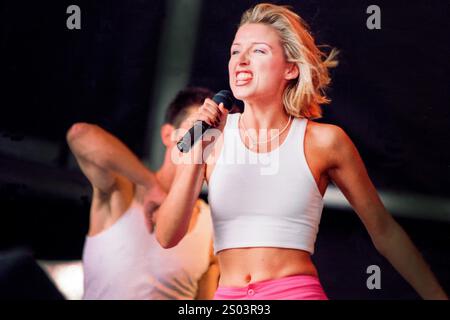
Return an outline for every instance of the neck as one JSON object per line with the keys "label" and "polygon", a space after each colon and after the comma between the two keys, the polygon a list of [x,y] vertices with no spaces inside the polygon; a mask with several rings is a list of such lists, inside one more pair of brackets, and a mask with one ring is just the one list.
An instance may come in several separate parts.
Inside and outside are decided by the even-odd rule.
{"label": "neck", "polygon": [[282,129],[288,122],[289,116],[284,109],[283,105],[274,103],[258,104],[254,103],[246,102],[244,112],[242,116],[248,129],[254,129],[258,131],[262,129]]}

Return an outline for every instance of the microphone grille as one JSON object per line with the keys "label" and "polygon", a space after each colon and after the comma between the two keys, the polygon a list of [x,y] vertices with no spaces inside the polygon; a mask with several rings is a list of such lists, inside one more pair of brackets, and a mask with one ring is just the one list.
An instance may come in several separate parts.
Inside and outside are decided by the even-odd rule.
{"label": "microphone grille", "polygon": [[218,104],[223,103],[225,108],[228,110],[230,110],[233,106],[234,102],[234,98],[232,94],[229,90],[222,90],[215,94],[214,97],[211,99]]}

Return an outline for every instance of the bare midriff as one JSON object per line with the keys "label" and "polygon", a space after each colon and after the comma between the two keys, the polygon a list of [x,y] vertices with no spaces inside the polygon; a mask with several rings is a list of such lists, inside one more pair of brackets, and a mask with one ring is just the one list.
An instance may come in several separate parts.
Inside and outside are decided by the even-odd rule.
{"label": "bare midriff", "polygon": [[222,250],[217,254],[220,267],[220,277],[219,286],[230,287],[244,287],[251,283],[267,280],[277,279],[293,275],[309,275],[318,276],[317,270],[312,262],[310,258],[310,253],[302,250],[293,249],[262,247],[257,247],[253,248],[237,248]]}

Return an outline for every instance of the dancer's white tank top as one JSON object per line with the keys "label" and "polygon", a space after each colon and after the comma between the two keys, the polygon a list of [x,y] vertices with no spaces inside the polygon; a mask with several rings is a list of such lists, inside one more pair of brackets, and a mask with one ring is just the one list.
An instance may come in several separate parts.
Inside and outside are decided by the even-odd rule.
{"label": "dancer's white tank top", "polygon": [[101,233],[86,238],[83,254],[84,280],[84,299],[195,299],[198,287],[198,282],[209,266],[211,241],[212,237],[212,225],[209,207],[204,201],[198,199],[197,204],[200,210],[195,227],[186,235],[176,247],[169,249],[163,249],[157,241],[154,234],[147,232],[142,206],[134,201],[130,207],[116,223]]}

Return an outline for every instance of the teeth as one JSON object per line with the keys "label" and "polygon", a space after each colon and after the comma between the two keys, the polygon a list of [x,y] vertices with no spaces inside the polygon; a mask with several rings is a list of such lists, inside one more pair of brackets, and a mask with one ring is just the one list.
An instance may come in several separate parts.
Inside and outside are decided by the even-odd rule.
{"label": "teeth", "polygon": [[244,72],[240,72],[236,77],[237,80],[248,80],[252,78],[251,74],[249,73]]}

